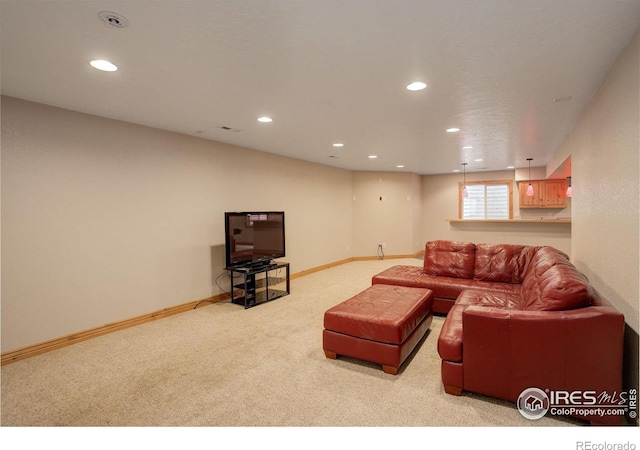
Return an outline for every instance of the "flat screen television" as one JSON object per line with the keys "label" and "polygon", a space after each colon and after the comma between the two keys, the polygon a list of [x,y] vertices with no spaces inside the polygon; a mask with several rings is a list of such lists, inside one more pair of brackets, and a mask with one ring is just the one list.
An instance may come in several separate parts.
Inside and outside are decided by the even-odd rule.
{"label": "flat screen television", "polygon": [[253,212],[225,212],[225,239],[226,267],[246,266],[268,264],[273,259],[285,256],[285,217],[283,211],[257,211]]}

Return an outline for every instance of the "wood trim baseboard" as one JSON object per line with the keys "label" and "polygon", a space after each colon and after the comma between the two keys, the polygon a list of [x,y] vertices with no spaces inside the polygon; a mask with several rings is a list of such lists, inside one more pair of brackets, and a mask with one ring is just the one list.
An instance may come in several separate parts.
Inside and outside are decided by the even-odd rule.
{"label": "wood trim baseboard", "polygon": [[107,324],[90,329],[74,333],[37,344],[15,350],[2,353],[0,366],[35,356],[97,337],[117,331],[181,313],[194,309],[201,303],[206,302],[215,303],[229,298],[229,294],[221,294],[207,298],[167,308],[156,311],[120,321]]}
{"label": "wood trim baseboard", "polygon": [[348,258],[323,265],[301,271],[290,275],[291,280],[314,273],[334,267],[345,264],[354,260],[354,258]]}
{"label": "wood trim baseboard", "polygon": [[[229,299],[229,294],[223,293],[211,297],[174,306],[120,321],[107,324],[90,329],[74,333],[37,344],[2,353],[0,365],[5,365],[94,338],[117,331],[181,313],[197,308],[202,303],[215,303]],[[379,256],[364,256],[362,257],[352,257],[295,273],[290,275],[291,280],[353,261],[379,260]],[[419,257],[424,251],[411,255],[395,255],[385,256],[385,259],[393,259]]]}
{"label": "wood trim baseboard", "polygon": [[420,257],[424,254],[424,250],[412,254],[392,255],[386,255],[382,258],[379,256],[368,256],[354,257],[350,260],[357,261],[366,261],[384,259],[399,259],[416,258]]}

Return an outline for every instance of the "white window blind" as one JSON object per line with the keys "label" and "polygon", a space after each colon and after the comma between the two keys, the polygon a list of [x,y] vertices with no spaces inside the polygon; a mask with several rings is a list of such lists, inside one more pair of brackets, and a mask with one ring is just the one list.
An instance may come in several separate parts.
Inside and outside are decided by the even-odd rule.
{"label": "white window blind", "polygon": [[476,183],[467,185],[468,198],[463,197],[462,219],[509,219],[510,203],[510,190],[508,184],[487,184]]}

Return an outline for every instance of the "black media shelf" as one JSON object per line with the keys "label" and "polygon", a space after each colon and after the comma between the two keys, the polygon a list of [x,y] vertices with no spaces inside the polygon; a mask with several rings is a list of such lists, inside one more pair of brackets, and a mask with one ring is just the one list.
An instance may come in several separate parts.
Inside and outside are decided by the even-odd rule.
{"label": "black media shelf", "polygon": [[246,309],[284,296],[290,294],[290,274],[289,263],[281,262],[255,267],[250,266],[230,267],[225,270],[229,270],[231,281],[231,301],[236,304],[243,305]]}

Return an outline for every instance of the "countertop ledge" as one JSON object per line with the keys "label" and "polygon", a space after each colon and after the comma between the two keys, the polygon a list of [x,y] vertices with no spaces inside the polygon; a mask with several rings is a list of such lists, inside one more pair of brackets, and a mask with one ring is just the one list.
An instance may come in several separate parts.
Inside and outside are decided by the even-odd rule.
{"label": "countertop ledge", "polygon": [[495,219],[491,220],[477,219],[447,219],[445,220],[451,223],[506,223],[510,224],[527,223],[535,223],[556,224],[560,223],[565,224],[571,224],[571,219],[562,218],[564,219]]}

